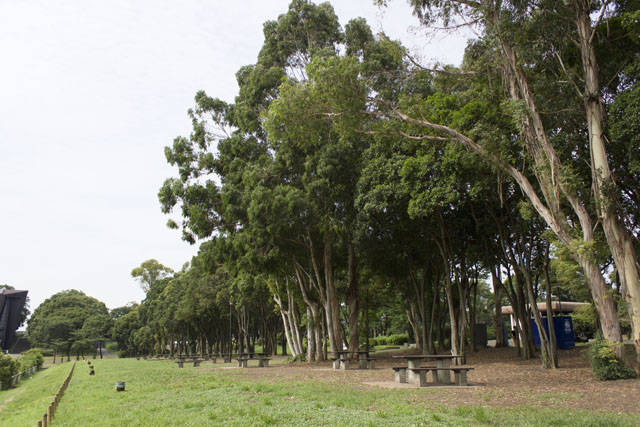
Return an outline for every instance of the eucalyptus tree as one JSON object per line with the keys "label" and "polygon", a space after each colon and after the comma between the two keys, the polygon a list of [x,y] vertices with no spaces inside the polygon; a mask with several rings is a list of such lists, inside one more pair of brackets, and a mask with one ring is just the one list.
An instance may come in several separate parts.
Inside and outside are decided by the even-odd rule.
{"label": "eucalyptus tree", "polygon": [[[496,164],[515,181],[562,244],[566,246],[589,280],[590,290],[598,307],[601,324],[606,339],[619,342],[621,337],[614,299],[609,296],[609,288],[593,256],[594,224],[601,224],[607,237],[608,245],[621,276],[629,305],[640,304],[637,262],[629,230],[625,229],[614,208],[621,195],[612,178],[604,146],[604,108],[596,45],[607,38],[605,21],[626,8],[627,2],[588,2],[583,0],[514,2],[435,0],[413,0],[414,13],[428,26],[439,21],[449,25],[471,22],[478,26],[487,48],[496,54],[492,69],[499,70],[512,106],[513,115],[532,174],[539,185],[537,190],[527,175],[527,170],[516,166],[509,158],[502,157],[486,143],[482,135],[468,134],[455,128],[413,116],[400,108],[387,108],[395,117],[433,131],[436,135],[459,142],[475,153]],[[543,106],[556,105],[551,111],[568,111],[562,107],[569,105],[572,113],[579,112],[584,131],[581,141],[563,139],[562,114],[547,114]],[[590,165],[590,180],[579,175],[583,164]],[[562,142],[571,142],[574,146],[562,146]],[[597,213],[600,222],[594,220],[593,213]]]}
{"label": "eucalyptus tree", "polygon": [[[183,238],[193,242],[196,237],[207,238],[216,233],[231,235],[248,226],[249,209],[259,195],[260,188],[274,188],[276,179],[261,180],[259,172],[269,168],[273,159],[259,116],[278,95],[282,78],[286,76],[304,78],[306,65],[316,52],[335,52],[342,37],[338,20],[330,5],[326,3],[317,6],[307,1],[296,0],[291,3],[288,12],[264,25],[265,40],[256,64],[241,68],[237,74],[240,90],[234,104],[229,104],[200,93],[196,96],[197,109],[189,112],[195,129],[190,138],[177,138],[172,147],[165,149],[169,163],[178,166],[180,176],[166,181],[159,194],[164,212],[169,212],[178,202],[182,203],[182,223],[169,222],[172,227],[182,227]],[[332,274],[329,265],[325,275],[332,281]],[[338,307],[337,299],[333,298],[333,307]],[[217,149],[214,155],[212,148]],[[218,185],[215,176],[220,180]]]}
{"label": "eucalyptus tree", "polygon": [[139,267],[134,268],[131,272],[131,276],[138,281],[142,289],[146,292],[160,280],[170,276],[175,272],[172,269],[163,265],[154,259],[145,260]]}
{"label": "eucalyptus tree", "polygon": [[433,241],[428,231],[431,225],[427,218],[411,218],[408,209],[411,197],[401,172],[406,161],[412,154],[407,148],[415,143],[382,132],[377,135],[365,154],[366,161],[360,178],[356,205],[359,211],[358,236],[360,244],[364,249],[364,264],[377,276],[394,284],[393,291],[403,295],[408,319],[414,331],[416,342],[425,354],[432,354],[436,351],[434,341],[435,335],[439,344],[444,344],[439,321],[441,311],[440,285],[442,272],[438,268],[441,262]]}
{"label": "eucalyptus tree", "polygon": [[116,341],[120,350],[125,352],[129,356],[135,356],[138,350],[137,343],[135,339],[135,335],[139,328],[142,326],[138,315],[138,305],[136,304],[129,307],[132,308],[115,319],[111,331],[111,338]]}
{"label": "eucalyptus tree", "polygon": [[81,335],[86,339],[93,342],[95,351],[93,355],[96,359],[98,352],[102,360],[103,356],[102,349],[105,341],[109,338],[112,325],[111,317],[106,313],[102,312],[89,317],[84,321],[81,332]]}

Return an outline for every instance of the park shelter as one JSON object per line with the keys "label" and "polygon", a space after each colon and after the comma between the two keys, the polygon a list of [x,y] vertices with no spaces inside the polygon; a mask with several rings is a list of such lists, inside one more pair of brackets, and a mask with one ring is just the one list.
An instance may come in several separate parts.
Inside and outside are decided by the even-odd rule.
{"label": "park shelter", "polygon": [[[574,312],[578,307],[590,305],[588,303],[561,301],[553,301],[551,305],[552,309],[554,315],[569,314]],[[569,343],[573,342],[573,332],[571,332],[571,338],[568,333],[569,332],[560,334],[558,332],[556,335],[560,347],[564,348],[568,346],[573,346]],[[518,321],[512,306],[502,306],[501,311],[502,315],[509,315],[512,328]],[[545,302],[537,302],[537,307],[543,317],[543,324],[546,324],[547,307]],[[534,340],[536,335],[538,338],[539,343],[539,337],[537,327],[534,327]],[[566,322],[563,320],[558,324],[561,324],[563,328]],[[530,304],[526,305],[527,310],[530,310]],[[558,326],[553,329],[558,331]],[[521,331],[522,326],[518,323]],[[534,321],[531,325],[535,326]],[[559,321],[554,321],[554,324]],[[564,319],[564,316],[560,318]]]}

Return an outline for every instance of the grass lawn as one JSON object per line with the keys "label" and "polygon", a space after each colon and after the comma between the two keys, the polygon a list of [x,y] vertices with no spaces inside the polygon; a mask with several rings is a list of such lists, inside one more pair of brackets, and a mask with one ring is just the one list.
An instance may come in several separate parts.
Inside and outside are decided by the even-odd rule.
{"label": "grass lawn", "polygon": [[[231,364],[206,364],[196,368],[190,366],[180,369],[173,362],[126,359],[106,359],[93,361],[97,375],[89,377],[87,364],[79,362],[70,385],[58,409],[54,422],[54,426],[128,426],[279,425],[301,426],[326,425],[374,426],[385,425],[460,425],[534,425],[539,426],[560,425],[595,426],[638,425],[637,414],[620,414],[534,407],[500,407],[468,406],[427,408],[416,395],[432,394],[436,400],[440,390],[402,389],[393,390],[314,380],[286,379],[287,365],[261,369],[221,369]],[[42,385],[51,383],[52,395],[62,381],[70,366],[66,364],[52,367],[38,374],[0,413],[0,426],[34,425],[50,399],[42,398]],[[126,392],[116,392],[113,385],[117,381],[126,381]],[[258,371],[275,374],[257,376]],[[22,387],[5,393],[17,393]],[[0,399],[6,399],[10,395],[1,394]]]}
{"label": "grass lawn", "polygon": [[30,379],[22,380],[17,387],[9,390],[0,392],[0,426],[34,426],[44,413],[67,376],[72,365],[71,363],[65,363],[63,364],[49,365],[47,368],[38,372]]}

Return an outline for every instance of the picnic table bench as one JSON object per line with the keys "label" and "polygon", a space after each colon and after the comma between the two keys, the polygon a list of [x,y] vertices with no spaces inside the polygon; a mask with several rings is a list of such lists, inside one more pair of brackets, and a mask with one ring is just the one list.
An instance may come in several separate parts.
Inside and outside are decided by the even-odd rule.
{"label": "picnic table bench", "polygon": [[[329,358],[333,363],[333,368],[345,370],[349,368],[350,362],[358,362],[358,369],[375,369],[375,358],[369,356],[370,351],[363,350],[354,352],[346,350],[332,352],[334,356]],[[357,353],[358,357],[349,356]]]}
{"label": "picnic table bench", "polygon": [[[197,357],[193,357],[188,361],[192,361],[194,367],[198,367],[199,365],[203,360],[203,359]],[[178,358],[175,362],[178,366],[179,368],[183,368],[184,364],[187,360],[186,358]]]}
{"label": "picnic table bench", "polygon": [[[434,384],[451,384],[449,373],[454,371],[455,379],[455,384],[459,386],[468,386],[467,375],[468,371],[475,369],[469,366],[457,366],[444,368],[440,368],[435,366],[417,367],[408,367],[400,366],[398,367],[392,367],[395,375],[395,381],[399,383],[405,383],[410,382],[425,388],[427,384],[427,373],[432,371],[432,379]],[[407,370],[413,374],[411,380],[407,382]],[[443,383],[441,374],[448,376],[449,381]]]}
{"label": "picnic table bench", "polygon": [[239,368],[247,368],[247,362],[250,360],[258,360],[258,367],[269,367],[269,362],[271,359],[270,355],[263,353],[243,353],[238,355],[237,359]]}

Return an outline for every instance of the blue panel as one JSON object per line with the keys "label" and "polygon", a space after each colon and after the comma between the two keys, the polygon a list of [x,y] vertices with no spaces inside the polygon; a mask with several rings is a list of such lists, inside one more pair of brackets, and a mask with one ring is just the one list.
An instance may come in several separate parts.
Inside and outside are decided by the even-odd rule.
{"label": "blue panel", "polygon": [[[558,316],[553,317],[554,329],[556,336],[557,347],[565,350],[570,348],[575,347],[575,338],[573,330],[572,319],[570,316]],[[540,346],[540,336],[534,319],[531,317],[532,336],[536,346]],[[543,316],[542,320],[545,330],[548,335],[548,329],[547,318]]]}

